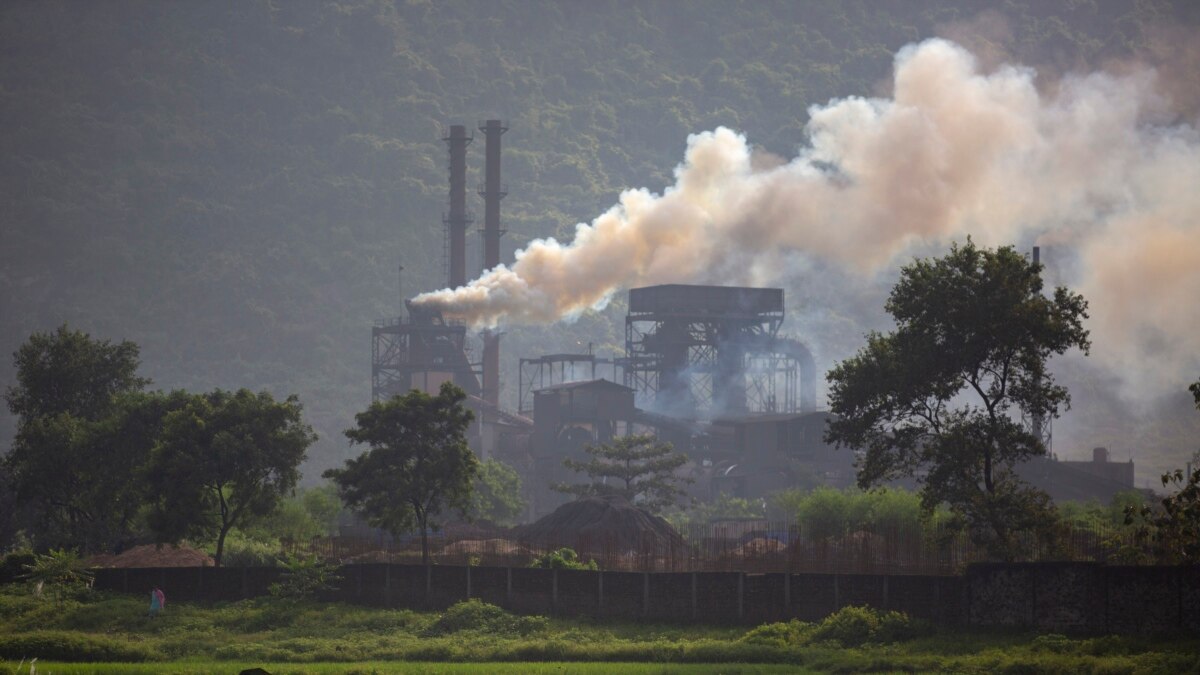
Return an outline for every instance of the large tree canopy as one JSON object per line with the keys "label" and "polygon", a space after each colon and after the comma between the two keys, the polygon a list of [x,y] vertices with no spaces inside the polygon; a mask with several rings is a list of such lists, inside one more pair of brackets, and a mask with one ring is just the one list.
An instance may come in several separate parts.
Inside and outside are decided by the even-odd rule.
{"label": "large tree canopy", "polygon": [[[118,548],[130,538],[134,516],[141,502],[135,471],[148,455],[162,414],[174,399],[170,396],[140,392],[149,380],[138,376],[138,346],[131,342],[112,343],[63,326],[51,333],[34,333],[14,354],[17,383],[6,390],[7,405],[18,418],[18,433],[4,462],[10,493],[20,506],[38,546],[78,546],[86,550]],[[17,509],[5,513],[11,518]]]}
{"label": "large tree canopy", "polygon": [[518,520],[525,506],[520,475],[510,465],[495,459],[490,459],[481,463],[473,488],[471,515],[504,526],[511,526]]}
{"label": "large tree canopy", "polygon": [[556,484],[551,487],[557,491],[579,496],[618,494],[646,509],[657,512],[676,505],[685,494],[680,485],[691,481],[677,477],[674,472],[689,460],[686,455],[674,451],[670,443],[660,442],[652,435],[632,435],[619,438],[610,444],[588,446],[583,449],[590,457],[586,462],[567,458],[563,463],[568,468],[587,475],[591,482],[578,484]]}
{"label": "large tree canopy", "polygon": [[336,483],[343,502],[371,525],[398,534],[418,529],[421,533],[423,562],[429,564],[428,531],[433,518],[448,508],[465,514],[471,507],[472,483],[480,465],[467,444],[465,434],[474,417],[463,405],[467,394],[447,381],[435,397],[417,390],[383,401],[374,401],[368,409],[356,415],[356,426],[344,432],[352,443],[368,445],[369,449],[358,457],[348,460],[344,468],[327,470],[324,475]]}
{"label": "large tree canopy", "polygon": [[1088,303],[1080,296],[1060,287],[1049,298],[1042,294],[1041,266],[1027,260],[1012,248],[982,249],[969,241],[940,258],[916,261],[905,267],[885,306],[897,324],[893,333],[868,335],[866,347],[828,372],[830,409],[836,416],[827,429],[827,441],[862,451],[857,481],[864,489],[914,474],[922,485],[922,501],[928,509],[944,502],[965,519],[974,538],[1000,557],[1014,555],[1014,531],[1038,530],[1049,510],[1048,497],[1022,483],[1012,471],[1015,464],[1047,452],[1042,441],[1020,418],[1054,418],[1070,397],[1045,369],[1048,358],[1072,348],[1089,349],[1088,333],[1082,325]]}
{"label": "large tree canopy", "polygon": [[293,491],[307,449],[317,438],[302,418],[301,406],[294,395],[279,403],[268,392],[254,393],[244,389],[233,393],[220,390],[190,397],[185,406],[166,415],[162,431],[146,472],[153,503],[148,523],[160,541],[174,542],[186,537],[217,538],[216,563],[221,563],[226,535],[233,528],[274,512],[282,496]]}
{"label": "large tree canopy", "polygon": [[70,329],[65,323],[52,333],[35,333],[13,354],[17,384],[8,388],[5,396],[10,410],[17,416],[21,425],[38,418],[64,413],[83,419],[97,419],[109,410],[116,394],[141,390],[151,381],[136,374],[140,361],[138,345],[127,340],[114,345],[108,340],[94,339],[85,332]]}

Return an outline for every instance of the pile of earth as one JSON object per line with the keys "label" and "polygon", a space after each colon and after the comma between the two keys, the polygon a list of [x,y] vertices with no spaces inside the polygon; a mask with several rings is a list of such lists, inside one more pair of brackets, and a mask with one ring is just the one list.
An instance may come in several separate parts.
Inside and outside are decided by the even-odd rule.
{"label": "pile of earth", "polygon": [[173,546],[148,544],[133,547],[118,554],[98,554],[90,557],[84,561],[87,566],[94,568],[146,568],[169,567],[191,567],[214,566],[214,559],[204,552],[187,546]]}
{"label": "pile of earth", "polygon": [[484,540],[463,540],[448,544],[441,549],[441,554],[447,555],[464,554],[522,555],[528,552],[518,545],[506,539],[493,538]]}
{"label": "pile of earth", "polygon": [[550,514],[533,523],[513,528],[513,536],[520,542],[538,548],[570,547],[580,552],[586,551],[622,553],[636,551],[666,551],[685,547],[684,540],[666,520],[632,504],[623,497],[613,495],[582,498],[562,505]]}

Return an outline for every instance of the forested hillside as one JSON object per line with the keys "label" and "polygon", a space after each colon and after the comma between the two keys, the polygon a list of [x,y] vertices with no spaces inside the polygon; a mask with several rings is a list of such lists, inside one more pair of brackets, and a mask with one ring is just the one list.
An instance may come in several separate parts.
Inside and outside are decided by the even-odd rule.
{"label": "forested hillside", "polygon": [[[341,434],[370,397],[370,323],[398,311],[396,266],[403,263],[405,294],[443,286],[442,224],[447,182],[441,126],[497,116],[510,121],[504,155],[506,255],[533,237],[570,237],[575,223],[592,219],[626,187],[664,188],[690,134],[722,124],[741,130],[766,151],[789,158],[803,142],[807,107],[835,97],[873,95],[884,91],[895,51],[907,43],[938,34],[986,39],[978,44],[1054,73],[1130,57],[1145,45],[1152,25],[1200,23],[1194,2],[1011,0],[980,18],[994,2],[553,2],[514,1],[125,2],[13,1],[0,6],[0,318],[0,384],[12,382],[11,354],[30,333],[67,322],[96,336],[137,341],[143,348],[144,373],[160,388],[251,388],[298,394],[320,438],[305,474],[311,477],[351,454]],[[623,340],[618,304],[571,325],[510,329],[504,343],[506,399],[515,407],[516,359],[550,350],[619,349]],[[870,320],[840,317],[837,308],[804,308],[825,313],[840,337],[857,337]],[[1080,412],[1112,421],[1117,401],[1095,383],[1097,404]],[[481,181],[482,137],[470,148],[468,185]],[[1195,431],[1181,422],[1155,452],[1180,452],[1175,442]],[[857,346],[843,343],[838,350],[817,350],[823,368]],[[476,236],[468,252],[472,276],[480,264]],[[789,305],[803,309],[804,289],[789,289]],[[6,444],[14,425],[5,410],[0,436]]]}

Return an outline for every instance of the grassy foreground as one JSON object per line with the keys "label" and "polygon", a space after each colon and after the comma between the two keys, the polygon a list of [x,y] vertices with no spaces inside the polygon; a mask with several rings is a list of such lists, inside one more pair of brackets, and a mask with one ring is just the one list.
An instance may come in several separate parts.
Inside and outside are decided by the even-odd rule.
{"label": "grassy foreground", "polygon": [[[404,674],[445,675],[604,675],[614,672],[653,675],[787,675],[815,672],[786,665],[746,664],[659,664],[637,663],[481,663],[469,664],[422,662],[323,663],[319,664],[210,662],[182,662],[146,664],[79,664],[44,662],[36,663],[36,672],[54,675],[203,675],[218,673],[237,673],[244,669],[260,666],[274,675],[396,675]],[[28,673],[23,666],[20,671]]]}
{"label": "grassy foreground", "polygon": [[754,628],[659,625],[516,616],[480,602],[463,603],[443,613],[368,608],[338,603],[295,602],[269,598],[211,605],[172,602],[162,616],[149,620],[142,598],[102,593],[58,600],[35,597],[23,586],[0,587],[0,675],[28,671],[28,659],[38,657],[38,673],[224,673],[259,665],[274,673],[451,673],[516,672],[551,673],[649,672],[658,673],[907,672],[1200,673],[1200,638],[1146,638],[1113,636],[1078,639],[1052,635],[969,631],[937,632],[896,615],[873,616],[863,610],[845,610],[816,625],[792,622]]}

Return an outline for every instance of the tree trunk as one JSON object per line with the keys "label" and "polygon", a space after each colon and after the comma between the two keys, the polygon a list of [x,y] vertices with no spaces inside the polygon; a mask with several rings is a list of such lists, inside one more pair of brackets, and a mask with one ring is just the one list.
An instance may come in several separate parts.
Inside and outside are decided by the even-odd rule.
{"label": "tree trunk", "polygon": [[428,567],[430,563],[427,534],[427,519],[423,516],[419,518],[421,532],[422,554],[422,561],[424,566]]}
{"label": "tree trunk", "polygon": [[224,524],[221,529],[218,536],[217,547],[214,558],[214,567],[222,567],[224,543],[228,532],[231,526],[230,524]]}

